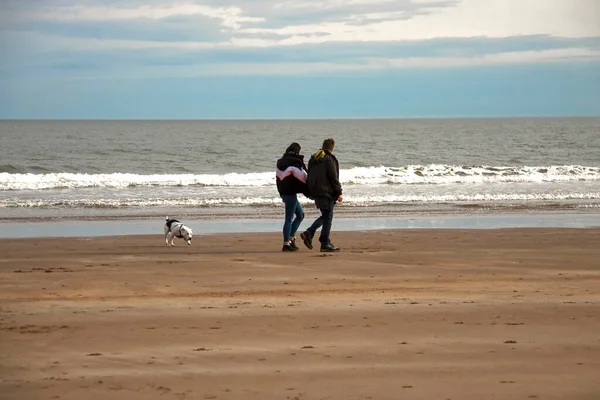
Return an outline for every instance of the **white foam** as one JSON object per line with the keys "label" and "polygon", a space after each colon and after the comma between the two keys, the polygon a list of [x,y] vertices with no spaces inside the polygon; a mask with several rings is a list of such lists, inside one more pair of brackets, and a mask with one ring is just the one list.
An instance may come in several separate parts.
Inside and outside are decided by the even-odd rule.
{"label": "white foam", "polygon": [[[427,184],[517,182],[556,182],[600,180],[600,168],[574,165],[538,167],[530,166],[517,167],[461,166],[433,164],[429,165],[410,165],[403,167],[357,167],[340,171],[340,181],[346,185],[403,184]],[[0,173],[0,190],[38,190],[62,188],[82,188],[95,187],[118,188],[149,186],[165,187],[182,186],[251,187],[275,185],[275,172],[260,172],[254,173],[203,174],[158,175],[143,175],[126,173],[96,174],[53,173],[45,174],[22,174]]]}
{"label": "white foam", "polygon": [[343,183],[352,184],[433,184],[466,183],[511,182],[559,182],[585,180],[600,180],[600,168],[575,165],[555,166],[524,166],[520,167],[462,166],[433,164],[429,165],[410,165],[398,168],[390,167],[366,167],[340,171],[340,178]]}
{"label": "white foam", "polygon": [[[203,198],[176,198],[172,199],[158,198],[122,198],[118,199],[110,198],[64,199],[25,199],[13,198],[0,200],[0,208],[21,207],[35,208],[52,207],[83,208],[110,208],[178,206],[193,207],[248,206],[282,206],[282,200],[278,197],[260,197]],[[459,194],[437,195],[382,195],[346,196],[340,206],[345,207],[355,207],[380,205],[420,203],[426,204],[447,203],[472,203],[522,201],[554,201],[577,200],[600,200],[600,192],[584,192],[586,193],[526,194],[522,193],[508,194]],[[313,204],[311,200],[300,195],[299,199],[302,204]]]}
{"label": "white foam", "polygon": [[16,174],[0,173],[0,190],[36,190],[60,188],[78,188],[97,187],[120,188],[143,186],[255,186],[275,184],[275,173],[252,173],[240,174],[236,173],[195,175],[191,174],[169,175],[144,175],[125,173],[101,174],[84,174],[62,173],[40,174]]}

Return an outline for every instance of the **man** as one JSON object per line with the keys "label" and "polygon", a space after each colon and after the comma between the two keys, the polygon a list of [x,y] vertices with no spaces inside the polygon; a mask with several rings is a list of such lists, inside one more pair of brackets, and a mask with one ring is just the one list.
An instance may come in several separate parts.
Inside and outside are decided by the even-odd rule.
{"label": "man", "polygon": [[308,166],[308,176],[307,183],[310,196],[314,198],[317,207],[321,212],[321,216],[305,231],[300,235],[307,248],[312,249],[312,240],[317,230],[322,227],[319,239],[321,245],[320,252],[338,252],[340,249],[332,244],[330,240],[330,233],[332,222],[335,203],[343,200],[342,189],[339,179],[339,164],[337,159],[333,154],[335,143],[334,139],[329,138],[324,141],[321,149],[311,156]]}

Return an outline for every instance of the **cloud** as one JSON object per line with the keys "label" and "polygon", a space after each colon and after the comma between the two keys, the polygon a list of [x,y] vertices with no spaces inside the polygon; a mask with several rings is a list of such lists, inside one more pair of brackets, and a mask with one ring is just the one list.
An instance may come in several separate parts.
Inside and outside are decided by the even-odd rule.
{"label": "cloud", "polygon": [[168,18],[157,21],[143,19],[130,21],[111,20],[107,21],[81,21],[77,20],[63,21],[46,20],[42,21],[26,21],[10,26],[4,25],[5,29],[12,28],[12,34],[19,32],[34,34],[48,39],[65,43],[69,39],[91,40],[90,41],[106,40],[114,44],[117,41],[127,41],[167,42],[210,42],[214,44],[227,41],[232,37],[222,31],[220,22],[205,16],[186,16],[175,18]]}
{"label": "cloud", "polygon": [[212,41],[250,47],[281,46],[335,42],[387,42],[441,38],[502,37],[533,35],[547,35],[576,38],[600,36],[600,3],[596,0],[334,0],[321,1],[291,0],[281,2],[262,0],[247,0],[243,2],[228,0],[187,1],[178,3],[156,1],[86,1],[82,4],[56,1],[17,2],[13,0],[0,6],[0,17],[4,22],[0,29],[34,30],[54,34],[59,26],[65,36],[85,35],[91,28],[85,29],[85,24],[109,29],[122,40],[140,40],[139,31],[161,33],[168,37],[184,30],[188,34],[176,36],[181,40],[199,39],[194,30],[205,33]]}
{"label": "cloud", "polygon": [[[437,8],[455,5],[461,0],[349,0],[303,1],[296,0],[280,2],[264,0],[248,0],[243,2],[227,0],[208,0],[199,2],[191,1],[174,3],[166,2],[141,2],[133,1],[111,2],[87,2],[83,5],[75,3],[62,2],[58,3],[38,2],[36,7],[20,7],[22,17],[43,20],[52,20],[67,21],[71,20],[88,21],[99,21],[145,19],[156,20],[177,16],[201,15],[222,20],[225,27],[239,30],[243,24],[262,23],[267,26],[280,27],[301,22],[348,21],[356,22],[363,17],[368,20],[406,18],[415,15],[426,13]],[[373,8],[378,11],[373,14]]]}
{"label": "cloud", "polygon": [[[445,37],[463,38],[476,36],[495,37],[502,37],[543,34],[566,37],[587,37],[600,35],[600,3],[595,0],[465,0],[451,3],[443,2],[431,3],[428,12],[413,8],[412,13],[387,11],[383,12],[372,12],[356,15],[349,15],[346,21],[329,21],[321,23],[291,24],[281,28],[252,27],[243,31],[252,34],[271,34],[285,37],[278,44],[290,44],[359,41],[372,42],[429,39]],[[352,24],[353,20],[361,21],[361,24]],[[316,36],[309,36],[317,32],[322,35]]]}
{"label": "cloud", "polygon": [[26,2],[6,0],[0,4],[0,49],[4,54],[0,67],[6,77],[42,75],[82,77],[130,76],[134,78],[159,75],[288,74],[332,73],[336,71],[380,71],[390,69],[430,67],[441,68],[475,65],[493,65],[559,62],[569,60],[597,62],[600,43],[600,0],[290,0],[281,2],[262,0],[218,0],[169,2],[165,0],[138,1],[134,0],[34,0]]}
{"label": "cloud", "polygon": [[140,2],[134,1],[112,2],[88,1],[83,4],[60,2],[38,2],[38,6],[32,7],[22,3],[9,2],[8,9],[19,15],[19,19],[69,21],[121,21],[144,20],[157,21],[168,18],[191,16],[202,16],[220,21],[222,27],[235,33],[258,34],[268,34],[282,36],[308,36],[320,33],[317,37],[321,41],[385,41],[426,39],[442,37],[465,37],[478,36],[501,37],[520,35],[544,34],[569,37],[600,36],[600,2],[595,0],[345,0],[310,1],[302,0],[290,0],[282,2],[259,0],[236,1],[228,0],[208,0],[200,2]]}
{"label": "cloud", "polygon": [[88,6],[76,5],[53,7],[43,7],[39,10],[31,11],[21,10],[20,16],[25,19],[40,21],[105,21],[160,20],[174,17],[191,16],[202,16],[219,20],[223,28],[238,29],[245,23],[263,22],[265,18],[245,16],[240,8],[235,6],[223,7],[215,7],[207,5],[191,3],[183,3],[181,4],[141,5],[134,7],[107,5],[92,5]]}
{"label": "cloud", "polygon": [[[150,79],[170,77],[245,76],[286,75],[320,75],[363,72],[378,73],[397,70],[440,69],[480,66],[518,65],[572,62],[573,60],[598,63],[600,59],[600,48],[580,47],[565,47],[550,38],[530,38],[531,42],[539,41],[535,50],[523,50],[525,46],[515,41],[477,39],[478,45],[473,45],[473,40],[458,42],[441,41],[436,44],[429,43],[424,47],[416,43],[399,46],[386,46],[381,43],[381,48],[371,48],[366,44],[336,47],[329,44],[318,46],[305,45],[300,54],[297,48],[291,47],[284,50],[273,48],[262,48],[255,52],[246,49],[226,48],[196,49],[183,52],[169,48],[151,48],[130,50],[90,52],[83,56],[77,52],[61,52],[58,57],[30,57],[21,62],[17,60],[11,69],[21,76],[32,78],[41,75],[48,77],[66,79]],[[139,44],[134,42],[133,47],[139,48]]]}
{"label": "cloud", "polygon": [[327,61],[303,62],[254,62],[197,64],[169,65],[149,65],[128,69],[120,68],[106,71],[106,75],[88,74],[70,75],[79,79],[116,79],[163,78],[172,76],[185,77],[230,76],[260,76],[334,74],[349,72],[379,72],[403,69],[444,68],[473,67],[539,63],[549,63],[566,62],[575,58],[586,61],[600,61],[600,50],[580,49],[567,49],[521,52],[511,52],[473,57],[417,57],[385,58],[377,57],[364,59],[359,62],[347,62],[343,63]]}

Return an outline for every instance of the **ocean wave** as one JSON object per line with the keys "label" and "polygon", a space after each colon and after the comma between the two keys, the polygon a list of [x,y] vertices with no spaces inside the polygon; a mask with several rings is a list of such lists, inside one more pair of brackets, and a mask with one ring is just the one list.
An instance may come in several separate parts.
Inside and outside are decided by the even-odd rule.
{"label": "ocean wave", "polygon": [[145,175],[126,173],[99,174],[61,173],[39,174],[16,174],[0,173],[0,190],[34,190],[101,187],[106,188],[119,188],[152,186],[156,187],[211,186],[228,186],[232,187],[251,186],[263,186],[275,183],[274,171],[273,173],[252,173],[206,174],[196,175],[192,174],[150,175]]}
{"label": "ocean wave", "polygon": [[14,174],[15,173],[19,173],[23,172],[22,169],[15,165],[11,164],[0,164],[0,172],[10,173]]}
{"label": "ocean wave", "polygon": [[25,165],[5,164],[0,164],[0,173],[15,174],[25,174],[29,173],[36,174],[42,174],[50,172],[48,169],[38,166],[34,165],[30,165],[26,166]]}
{"label": "ocean wave", "polygon": [[[498,166],[460,166],[433,164],[429,165],[410,165],[402,167],[357,167],[340,171],[341,184],[354,185],[395,184],[430,184],[516,182],[558,182],[600,180],[600,167],[592,167],[575,165],[553,166]],[[65,188],[84,188],[97,187],[120,188],[150,186],[161,187],[209,186],[222,187],[253,187],[275,185],[275,172],[212,174],[201,174],[145,175],[126,173],[99,174],[63,173],[16,173],[2,172],[0,176],[0,190],[39,190]]]}
{"label": "ocean wave", "polygon": [[520,182],[555,182],[600,180],[600,167],[591,167],[576,165],[550,166],[460,166],[449,165],[432,164],[428,165],[410,165],[398,168],[390,167],[373,167],[355,168],[339,172],[342,183],[353,184],[434,184],[467,183]]}
{"label": "ocean wave", "polygon": [[[21,207],[30,208],[58,207],[67,208],[125,208],[148,207],[198,207],[245,206],[279,206],[283,204],[280,197],[232,197],[230,198],[207,198],[203,199],[193,198],[137,198],[115,199],[98,198],[78,199],[22,199],[16,198],[0,200],[0,208],[17,208]],[[476,203],[534,201],[600,200],[600,192],[585,192],[587,193],[527,194],[520,193],[494,194],[459,194],[437,195],[386,195],[346,196],[340,206],[347,207],[356,207],[397,204],[405,204]],[[313,201],[302,196],[298,200],[303,204],[311,204]]]}

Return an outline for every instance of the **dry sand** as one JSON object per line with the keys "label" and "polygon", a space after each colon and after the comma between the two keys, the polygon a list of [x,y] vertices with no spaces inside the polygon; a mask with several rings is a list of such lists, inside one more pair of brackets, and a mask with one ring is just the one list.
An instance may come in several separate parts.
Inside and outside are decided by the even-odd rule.
{"label": "dry sand", "polygon": [[8,240],[0,240],[0,398],[5,399],[379,399],[600,399],[600,229],[513,229],[505,230],[423,230],[334,233],[334,242],[344,250],[332,256],[303,248],[295,254],[280,253],[280,235],[272,234],[197,236],[191,248],[178,241],[176,248],[166,248],[162,236]]}

